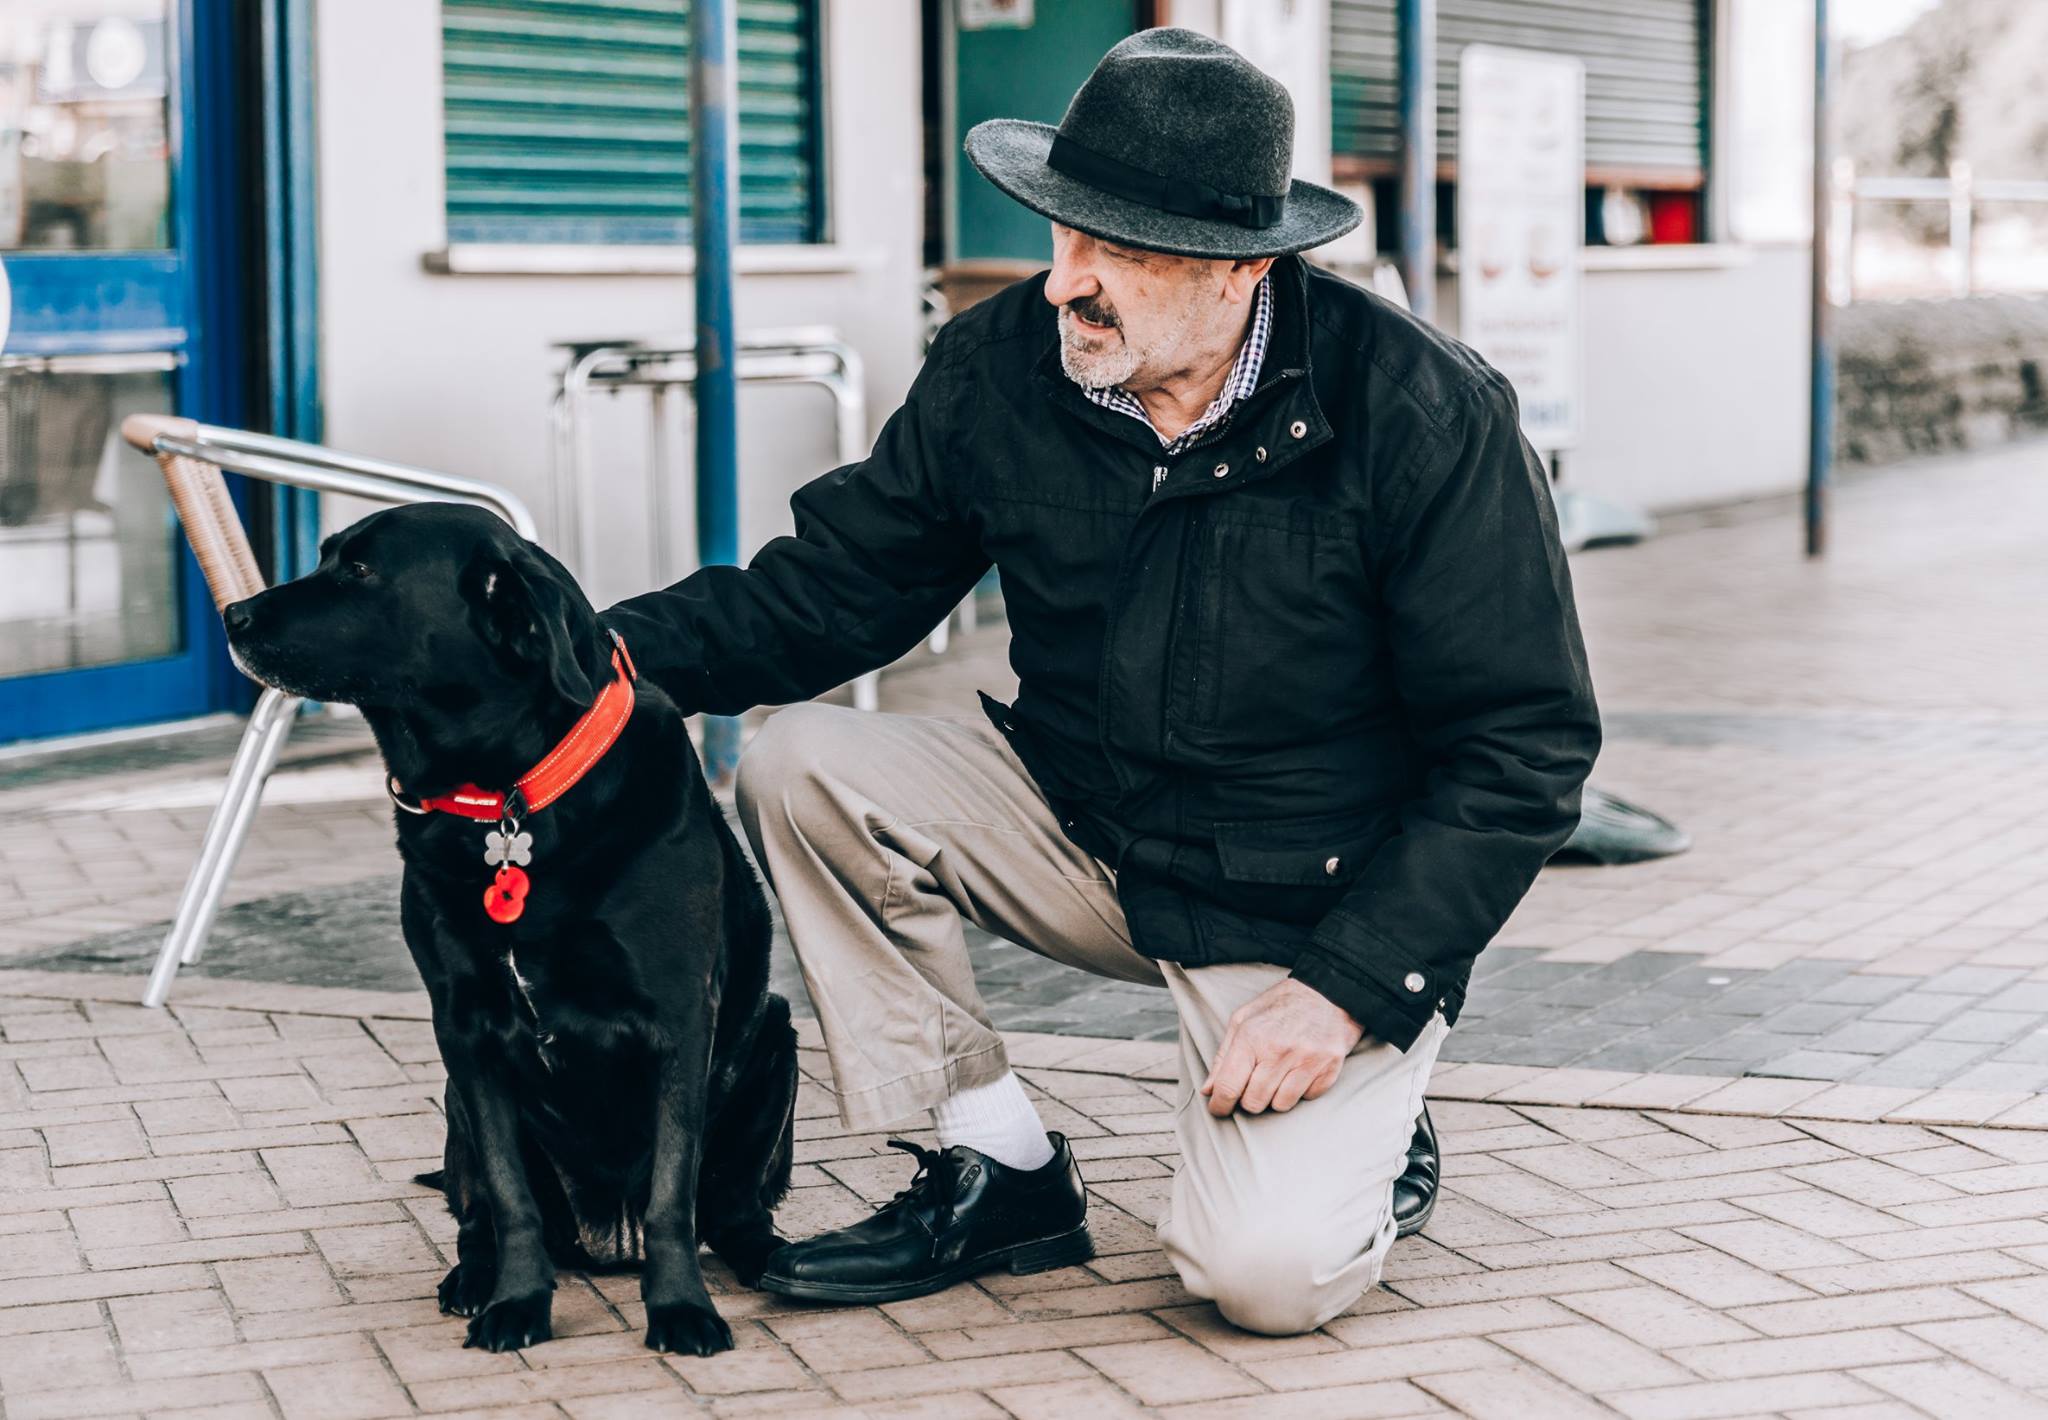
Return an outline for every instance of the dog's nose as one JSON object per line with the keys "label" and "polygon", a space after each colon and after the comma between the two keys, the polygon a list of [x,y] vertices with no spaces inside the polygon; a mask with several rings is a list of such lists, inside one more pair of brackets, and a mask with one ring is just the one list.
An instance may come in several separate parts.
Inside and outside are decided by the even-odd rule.
{"label": "dog's nose", "polygon": [[223,622],[230,636],[240,635],[248,630],[253,621],[253,615],[246,600],[230,604],[222,612]]}

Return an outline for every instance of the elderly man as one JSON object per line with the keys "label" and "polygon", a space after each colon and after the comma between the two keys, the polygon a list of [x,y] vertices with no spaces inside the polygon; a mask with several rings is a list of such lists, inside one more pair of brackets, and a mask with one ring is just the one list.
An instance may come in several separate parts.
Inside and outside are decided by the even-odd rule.
{"label": "elderly man", "polygon": [[921,1295],[993,1267],[1026,1272],[1089,1258],[1083,1183],[1065,1139],[1044,1130],[976,991],[961,918],[1051,958],[1107,977],[1166,986],[1180,1014],[1179,1167],[1158,1236],[1186,1285],[1242,1328],[1274,1334],[1314,1329],[1372,1287],[1394,1238],[1426,1218],[1437,1180],[1424,1086],[1479,953],[1572,830],[1601,734],[1547,482],[1505,380],[1465,347],[1298,257],[1357,224],[1353,203],[1290,176],[1293,114],[1286,90],[1223,44],[1165,28],[1118,43],[1078,93],[1058,129],[1014,120],[979,124],[966,148],[987,179],[1052,222],[1053,266],[953,319],[869,459],[821,477],[794,496],[795,535],[769,543],[746,569],[714,567],[611,612],[643,668],[688,708],[723,713],[809,697],[906,652],[994,566],[1001,572],[1020,691],[1013,706],[982,697],[986,718],[919,718],[809,705],[774,716],[742,758],[741,821],[780,901],[822,1027],[842,1119],[863,1130],[930,1110],[938,1138],[904,1191],[862,1224],[782,1248],[760,1285],[791,1297],[866,1303]]}

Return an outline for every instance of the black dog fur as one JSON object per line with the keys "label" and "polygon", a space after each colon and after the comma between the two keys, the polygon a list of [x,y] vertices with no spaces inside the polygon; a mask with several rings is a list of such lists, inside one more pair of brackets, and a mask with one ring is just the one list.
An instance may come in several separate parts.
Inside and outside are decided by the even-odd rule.
{"label": "black dog fur", "polygon": [[[548,1338],[555,1269],[640,1263],[649,1348],[707,1355],[733,1345],[699,1270],[700,1236],[751,1286],[779,1239],[770,1214],[789,1186],[797,1057],[787,1002],[767,989],[771,924],[762,890],[709,790],[676,705],[643,679],[634,712],[617,743],[574,789],[523,823],[534,839],[526,911],[508,926],[486,916],[485,824],[449,814],[396,812],[405,938],[431,998],[436,1036],[448,1073],[444,1169],[421,1179],[441,1187],[458,1222],[457,1263],[439,1287],[442,1310],[471,1318],[465,1344],[501,1352]],[[610,636],[564,567],[483,510],[439,503],[380,512],[327,539],[315,571],[225,610],[233,652],[255,677],[307,698],[360,705],[392,775],[409,797],[442,794],[465,782],[506,790],[559,741],[612,677]]]}

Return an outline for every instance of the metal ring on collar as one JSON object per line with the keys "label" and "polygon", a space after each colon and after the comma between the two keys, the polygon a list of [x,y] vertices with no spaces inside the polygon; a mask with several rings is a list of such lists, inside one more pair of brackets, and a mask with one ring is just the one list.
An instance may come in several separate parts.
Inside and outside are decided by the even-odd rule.
{"label": "metal ring on collar", "polygon": [[416,802],[409,802],[397,785],[393,776],[387,771],[385,786],[387,794],[396,807],[406,812],[417,815],[426,815],[431,811]]}

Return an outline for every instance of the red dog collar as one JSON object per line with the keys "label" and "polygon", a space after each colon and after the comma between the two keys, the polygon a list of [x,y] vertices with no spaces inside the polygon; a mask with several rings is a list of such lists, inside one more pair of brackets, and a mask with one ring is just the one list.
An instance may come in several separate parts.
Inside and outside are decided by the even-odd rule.
{"label": "red dog collar", "polygon": [[617,740],[634,710],[637,673],[622,639],[613,633],[612,667],[616,676],[561,740],[544,758],[503,793],[464,783],[448,794],[418,800],[421,810],[452,813],[478,821],[494,822],[505,819],[539,811],[561,797],[596,765]]}
{"label": "red dog collar", "polygon": [[550,805],[578,783],[616,742],[634,711],[637,672],[620,636],[612,631],[614,678],[562,739],[540,762],[503,792],[464,783],[448,794],[409,802],[396,782],[387,776],[387,790],[397,807],[412,813],[443,812],[498,825],[486,838],[485,861],[498,869],[484,896],[485,911],[494,921],[507,925],[522,915],[529,890],[528,876],[520,866],[530,862],[531,836],[520,831],[521,819]]}

